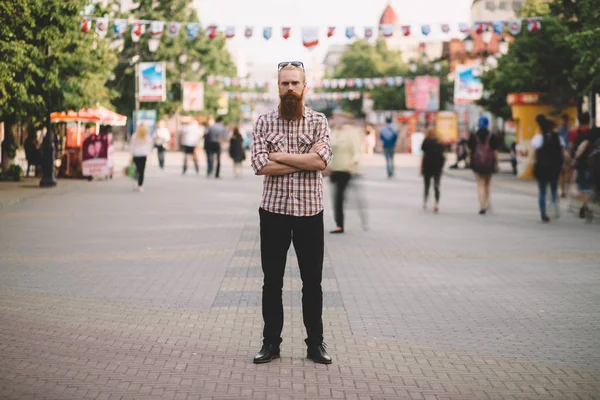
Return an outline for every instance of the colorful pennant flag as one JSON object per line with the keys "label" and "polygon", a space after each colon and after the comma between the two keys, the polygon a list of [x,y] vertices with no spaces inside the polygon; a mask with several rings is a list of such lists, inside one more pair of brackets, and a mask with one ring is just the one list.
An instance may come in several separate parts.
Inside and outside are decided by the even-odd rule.
{"label": "colorful pennant flag", "polygon": [[211,25],[207,27],[206,32],[206,36],[211,40],[215,39],[217,36],[217,26],[215,25]]}
{"label": "colorful pennant flag", "polygon": [[493,30],[495,34],[501,35],[504,31],[506,26],[506,22],[504,21],[494,21],[492,25],[493,25]]}
{"label": "colorful pennant flag", "polygon": [[167,29],[168,31],[168,35],[171,39],[172,38],[176,37],[179,33],[181,27],[181,23],[177,22],[170,22]]}
{"label": "colorful pennant flag", "polygon": [[395,29],[394,25],[390,24],[381,24],[380,27],[382,33],[384,37],[392,37]]}
{"label": "colorful pennant flag", "polygon": [[442,24],[441,27],[442,32],[444,33],[448,33],[450,32],[450,28],[449,24]]}
{"label": "colorful pennant flag", "polygon": [[194,40],[199,36],[200,32],[200,24],[196,23],[191,23],[187,25],[187,31],[188,37],[190,40]]}
{"label": "colorful pennant flag", "polygon": [[354,27],[347,27],[346,30],[346,36],[348,39],[352,39],[355,35],[355,31]]}
{"label": "colorful pennant flag", "polygon": [[150,34],[152,39],[160,39],[163,33],[164,23],[165,22],[159,21],[152,21],[150,25]]}
{"label": "colorful pennant flag", "polygon": [[127,27],[127,20],[125,19],[115,19],[113,23],[113,31],[115,35],[116,38],[120,38],[125,32]]}
{"label": "colorful pennant flag", "polygon": [[245,32],[245,37],[248,38],[252,37],[253,33],[253,28],[251,27],[246,27]]}
{"label": "colorful pennant flag", "polygon": [[522,29],[522,20],[520,19],[514,19],[509,21],[509,24],[508,29],[511,35],[516,35],[520,33]]}
{"label": "colorful pennant flag", "polygon": [[478,34],[482,34],[483,32],[487,31],[487,23],[483,22],[475,22],[474,27],[474,32]]}
{"label": "colorful pennant flag", "polygon": [[318,45],[319,39],[319,32],[318,28],[313,27],[309,27],[307,28],[303,28],[302,31],[302,35],[303,45],[308,48],[311,49]]}
{"label": "colorful pennant flag", "polygon": [[373,35],[373,29],[370,27],[366,27],[364,31],[364,36],[366,40],[370,39]]}
{"label": "colorful pennant flag", "polygon": [[267,40],[269,40],[271,38],[272,34],[272,27],[265,27],[263,30],[263,37]]}
{"label": "colorful pennant flag", "polygon": [[291,28],[289,27],[283,27],[282,30],[282,35],[284,39],[288,39],[290,36]]}
{"label": "colorful pennant flag", "polygon": [[423,25],[422,28],[422,34],[426,36],[430,34],[431,30],[431,29],[430,25]]}
{"label": "colorful pennant flag", "polygon": [[140,38],[144,34],[145,30],[145,25],[141,23],[137,22],[134,22],[131,29],[131,33],[132,41],[135,43],[139,42]]}
{"label": "colorful pennant flag", "polygon": [[409,36],[411,33],[411,29],[410,25],[405,25],[401,27],[402,34],[405,36]]}
{"label": "colorful pennant flag", "polygon": [[232,39],[234,36],[235,38],[235,26],[227,26],[225,30],[225,35],[227,39]]}
{"label": "colorful pennant flag", "polygon": [[327,35],[328,37],[332,37],[335,33],[335,30],[336,28],[332,26],[331,26],[329,27],[328,28]]}
{"label": "colorful pennant flag", "polygon": [[536,33],[540,31],[541,27],[541,20],[538,18],[529,18],[527,22],[528,22],[528,31],[532,33]]}
{"label": "colorful pennant flag", "polygon": [[464,23],[460,23],[459,25],[459,29],[461,33],[465,33],[465,34],[470,32],[470,28],[468,24]]}
{"label": "colorful pennant flag", "polygon": [[96,33],[100,38],[104,38],[107,34],[108,30],[108,25],[109,21],[108,18],[99,18],[96,22]]}
{"label": "colorful pennant flag", "polygon": [[88,33],[91,28],[91,21],[89,18],[85,18],[80,20],[79,24],[81,32]]}

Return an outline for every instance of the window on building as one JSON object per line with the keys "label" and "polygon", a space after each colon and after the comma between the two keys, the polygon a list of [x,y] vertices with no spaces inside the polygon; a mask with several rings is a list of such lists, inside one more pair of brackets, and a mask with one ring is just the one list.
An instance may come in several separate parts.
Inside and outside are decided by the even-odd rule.
{"label": "window on building", "polygon": [[499,10],[506,10],[508,9],[508,5],[507,1],[503,0],[501,0],[498,6]]}
{"label": "window on building", "polygon": [[515,12],[519,12],[522,8],[523,2],[522,0],[514,0],[512,5]]}
{"label": "window on building", "polygon": [[496,4],[495,0],[488,0],[486,3],[485,8],[490,11],[494,11],[496,8]]}

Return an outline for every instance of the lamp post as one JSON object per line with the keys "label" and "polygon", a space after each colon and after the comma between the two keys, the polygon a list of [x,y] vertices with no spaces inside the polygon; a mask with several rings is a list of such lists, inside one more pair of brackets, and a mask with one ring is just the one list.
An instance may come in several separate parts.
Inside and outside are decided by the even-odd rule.
{"label": "lamp post", "polygon": [[463,40],[463,44],[466,52],[469,54],[473,51],[475,43],[473,38],[469,33]]}
{"label": "lamp post", "polygon": [[[48,90],[44,90],[46,107],[46,116],[45,120],[46,126],[46,134],[43,139],[42,150],[42,175],[39,183],[40,187],[53,187],[57,185],[55,177],[55,167],[54,162],[55,154],[54,137],[51,124],[51,119],[50,115],[52,111],[52,96]],[[48,46],[46,50],[47,60],[50,60],[51,52],[50,46]]]}

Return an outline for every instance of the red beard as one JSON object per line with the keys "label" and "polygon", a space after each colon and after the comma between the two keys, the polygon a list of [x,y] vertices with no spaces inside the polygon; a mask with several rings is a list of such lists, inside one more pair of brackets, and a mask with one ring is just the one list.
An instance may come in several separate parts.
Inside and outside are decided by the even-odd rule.
{"label": "red beard", "polygon": [[280,96],[279,112],[281,117],[286,120],[290,120],[297,121],[302,119],[304,110],[303,98],[303,94],[298,94],[294,92],[289,92],[285,94]]}

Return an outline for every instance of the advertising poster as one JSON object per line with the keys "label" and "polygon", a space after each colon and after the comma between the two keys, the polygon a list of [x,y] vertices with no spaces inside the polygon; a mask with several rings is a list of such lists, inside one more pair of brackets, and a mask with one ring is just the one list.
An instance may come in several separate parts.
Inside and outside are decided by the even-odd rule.
{"label": "advertising poster", "polygon": [[183,111],[202,111],[204,108],[204,89],[203,82],[183,82]]}
{"label": "advertising poster", "polygon": [[416,81],[407,79],[406,81],[405,79],[405,92],[406,108],[410,110],[412,110],[416,108],[416,89],[415,82]]}
{"label": "advertising poster", "polygon": [[89,136],[83,141],[82,152],[82,170],[84,176],[109,176],[109,165],[108,152],[109,148],[108,141],[108,135],[98,135],[94,134]]}
{"label": "advertising poster", "polygon": [[454,92],[454,100],[455,104],[465,104],[472,103],[482,98],[483,86],[478,71],[479,71],[479,66],[475,65],[458,65],[456,68],[455,87]]}
{"label": "advertising poster", "polygon": [[164,62],[141,62],[139,65],[139,87],[139,102],[161,102],[166,100],[166,66]]}
{"label": "advertising poster", "polygon": [[416,111],[435,111],[439,110],[440,81],[438,77],[420,76],[415,79],[416,103]]}
{"label": "advertising poster", "polygon": [[437,114],[436,128],[439,138],[442,143],[448,144],[455,143],[458,138],[458,119],[456,113],[451,111],[442,111]]}

